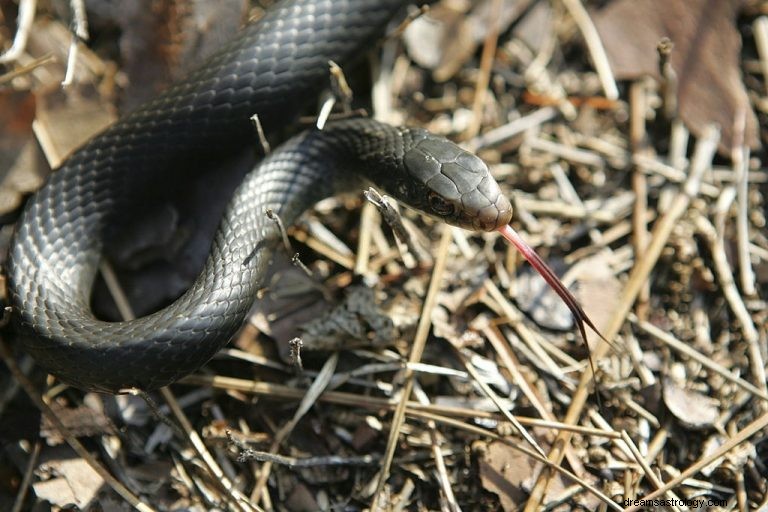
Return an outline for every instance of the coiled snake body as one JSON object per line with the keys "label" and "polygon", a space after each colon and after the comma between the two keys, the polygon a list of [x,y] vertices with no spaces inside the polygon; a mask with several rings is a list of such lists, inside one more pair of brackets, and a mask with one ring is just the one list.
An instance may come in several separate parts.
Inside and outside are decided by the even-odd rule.
{"label": "coiled snake body", "polygon": [[89,307],[90,292],[103,251],[105,234],[122,213],[135,206],[142,191],[170,170],[178,159],[203,159],[243,147],[253,141],[250,116],[258,114],[268,134],[292,117],[327,81],[328,60],[347,64],[381,35],[386,24],[402,6],[404,0],[291,0],[278,3],[263,19],[246,29],[190,76],[138,110],[126,116],[75,153],[26,204],[11,244],[8,263],[8,286],[19,338],[38,363],[65,381],[83,388],[113,392],[132,387],[153,390],[199,368],[231,337],[244,318],[265,273],[271,248],[279,237],[274,223],[265,217],[264,210],[270,207],[288,224],[314,202],[355,182],[350,176],[357,172],[409,205],[454,224],[472,229],[494,229],[509,222],[512,209],[480,160],[447,141],[419,130],[390,127],[364,118],[333,122],[322,131],[309,131],[296,136],[262,162],[239,187],[222,220],[204,269],[189,290],[168,308],[133,321],[111,323],[96,319]]}

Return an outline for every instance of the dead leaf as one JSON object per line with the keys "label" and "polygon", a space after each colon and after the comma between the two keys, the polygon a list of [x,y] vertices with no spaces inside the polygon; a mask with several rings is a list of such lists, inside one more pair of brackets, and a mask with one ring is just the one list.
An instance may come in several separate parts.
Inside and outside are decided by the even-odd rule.
{"label": "dead leaf", "polygon": [[[74,436],[79,437],[100,436],[106,434],[114,433],[115,429],[111,422],[104,413],[86,405],[70,408],[53,403],[52,408],[60,420]],[[40,436],[48,441],[49,445],[63,444],[64,440],[57,428],[49,422],[46,416],[43,416],[40,431]]]}
{"label": "dead leaf", "polygon": [[[417,64],[433,71],[433,78],[439,82],[448,80],[472,57],[488,33],[488,25],[493,12],[493,0],[482,0],[470,10],[467,1],[440,2],[427,13],[412,22],[404,34],[404,40],[409,53]],[[504,1],[497,21],[500,32],[504,32],[528,7],[530,0]]]}
{"label": "dead leaf", "polygon": [[37,94],[38,107],[37,116],[32,127],[51,167],[56,168],[73,152],[85,142],[108,126],[116,119],[110,104],[100,97],[92,87],[87,85],[74,85],[64,91],[58,85],[54,88]]}
{"label": "dead leaf", "polygon": [[740,111],[746,112],[745,143],[753,149],[759,146],[757,121],[741,79],[740,66],[741,39],[735,21],[743,1],[736,0],[618,0],[592,15],[606,51],[614,74],[620,80],[635,79],[645,75],[659,77],[657,45],[664,36],[670,38],[674,45],[671,56],[671,64],[677,76],[679,115],[694,135],[700,136],[705,125],[713,122],[719,124],[721,131],[720,151],[729,155],[733,144],[737,142],[734,131],[734,121]]}
{"label": "dead leaf", "polygon": [[0,91],[0,215],[13,211],[20,205],[23,196],[37,189],[42,183],[46,170],[44,165],[42,165],[32,138],[32,125],[36,110],[36,102],[33,94],[26,91]]}
{"label": "dead leaf", "polygon": [[41,456],[41,461],[37,471],[42,480],[32,486],[38,498],[46,501],[59,508],[75,505],[81,510],[87,510],[89,505],[96,504],[98,492],[104,484],[103,478],[84,460],[75,456],[74,452],[68,447],[63,446],[58,448],[46,450]]}
{"label": "dead leaf", "polygon": [[535,467],[535,461],[529,457],[514,450],[510,447],[502,443],[495,442],[489,444],[479,462],[480,478],[484,488],[498,496],[502,507],[505,511],[520,510],[527,497],[527,492],[524,484],[531,481]]}
{"label": "dead leaf", "polygon": [[392,343],[397,337],[397,332],[392,321],[376,302],[375,290],[363,285],[354,285],[346,288],[344,298],[330,311],[304,325],[301,329],[303,333],[301,337],[307,346],[313,349],[330,350],[358,345],[372,346],[380,346]]}
{"label": "dead leaf", "polygon": [[[542,468],[542,464],[537,462],[506,444],[498,442],[494,442],[487,445],[478,462],[482,484],[485,489],[499,496],[501,506],[505,512],[521,510]],[[543,502],[547,502],[562,494],[568,486],[573,484],[558,473],[554,475]],[[587,492],[576,498],[587,510],[597,508],[599,502],[596,497]]]}
{"label": "dead leaf", "polygon": [[397,330],[389,314],[378,304],[374,290],[365,286],[351,285],[345,291],[345,295],[336,301],[324,296],[321,285],[291,263],[282,250],[274,255],[271,271],[272,279],[265,284],[266,292],[263,298],[255,303],[249,317],[250,323],[275,340],[280,357],[286,361],[291,360],[288,341],[296,337],[301,338],[303,348],[310,351],[323,350],[336,350],[353,346],[378,346],[390,344],[397,339]]}
{"label": "dead leaf", "polygon": [[[541,277],[535,270],[527,266],[522,268],[516,279],[516,287],[517,291],[515,298],[520,309],[530,316],[538,324],[548,329],[561,330],[570,330],[573,326],[573,318],[570,311],[562,300],[557,294]],[[559,271],[556,261],[550,259],[549,264]]]}
{"label": "dead leaf", "polygon": [[694,391],[679,386],[671,379],[665,379],[663,390],[663,400],[669,411],[686,427],[692,429],[700,429],[711,428],[717,420],[719,415],[719,401],[715,399]]}
{"label": "dead leaf", "polygon": [[[609,323],[614,313],[614,307],[618,302],[621,291],[622,285],[613,272],[611,265],[609,252],[603,251],[580,261],[575,273],[577,288],[576,296],[587,314],[600,331],[604,331]],[[591,349],[595,348],[600,341],[600,337],[590,330],[587,334],[587,340]]]}
{"label": "dead leaf", "polygon": [[216,2],[205,2],[190,0],[167,2],[159,2],[155,0],[140,0],[132,2],[103,2],[91,21],[99,25],[117,25],[121,30],[119,45],[123,64],[122,69],[128,77],[128,86],[122,99],[121,107],[124,111],[132,109],[154,96],[199,63],[214,50],[230,39],[242,24],[246,8],[245,0],[224,0]]}

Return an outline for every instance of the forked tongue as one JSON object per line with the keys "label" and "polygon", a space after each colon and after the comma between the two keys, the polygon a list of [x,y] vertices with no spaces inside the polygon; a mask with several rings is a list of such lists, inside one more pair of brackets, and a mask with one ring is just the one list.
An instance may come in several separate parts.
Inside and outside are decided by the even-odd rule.
{"label": "forked tongue", "polygon": [[514,246],[544,279],[547,283],[559,296],[571,311],[586,346],[593,375],[596,375],[594,366],[586,335],[585,324],[591,328],[601,339],[610,344],[589,318],[576,299],[552,270],[541,258],[522,238],[510,225],[504,225],[498,229],[502,236]]}

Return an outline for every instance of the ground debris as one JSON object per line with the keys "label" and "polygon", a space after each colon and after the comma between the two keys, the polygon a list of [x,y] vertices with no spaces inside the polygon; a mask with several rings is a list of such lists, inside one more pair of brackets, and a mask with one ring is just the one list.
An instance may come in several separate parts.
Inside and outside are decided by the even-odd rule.
{"label": "ground debris", "polygon": [[[670,60],[675,76],[670,86],[677,90],[676,98],[679,103],[679,115],[694,134],[700,135],[706,124],[715,122],[720,125],[722,133],[720,148],[725,155],[729,154],[734,144],[740,144],[740,137],[751,148],[759,147],[758,123],[741,78],[740,60],[741,42],[737,24],[737,16],[744,2],[737,0],[710,2],[706,0],[656,0],[644,2],[627,0],[614,2],[604,9],[595,13],[595,23],[604,43],[615,75],[620,79],[637,79],[645,75],[659,77],[661,68],[657,48],[663,38],[668,38],[673,45]],[[739,115],[746,116],[744,132],[740,135],[735,125]]]}
{"label": "ground debris", "polygon": [[[710,510],[759,509],[768,503],[766,343],[768,339],[768,171],[757,128],[767,113],[768,11],[756,2],[648,1],[443,1],[405,31],[406,49],[385,41],[376,81],[388,94],[387,110],[375,114],[446,134],[481,154],[514,202],[514,227],[559,274],[612,346],[590,335],[588,351],[560,302],[548,299],[540,280],[496,234],[453,230],[401,208],[397,214],[412,243],[403,246],[356,194],[324,201],[296,227],[287,227],[291,250],[278,251],[262,295],[235,341],[197,373],[145,399],[137,395],[95,398],[42,375],[22,354],[18,364],[35,382],[60,422],[29,420],[34,407],[13,378],[0,371],[0,509],[22,497],[24,511],[44,506],[123,510],[127,503],[93,467],[99,464],[153,508],[172,510],[358,510],[382,508],[396,510],[616,510],[631,500],[650,497],[718,500]],[[89,50],[84,45],[72,87],[60,90],[69,37],[65,19],[41,9],[23,58],[0,69],[0,214],[8,223],[25,197],[84,136],[70,129],[75,119],[94,118],[84,131],[95,131],[122,107],[149,95],[193,57],[178,45],[191,11],[173,8],[201,4],[190,46],[219,18],[227,31],[243,12],[234,0],[217,13],[203,2],[136,2],[157,8],[125,17],[119,34],[102,11]],[[106,249],[121,273],[128,300],[141,315],[178,296],[196,275],[238,171],[178,190],[183,199],[151,206]],[[672,38],[671,66],[677,81],[670,98],[670,75],[659,74],[657,44],[663,35]],[[7,47],[14,29],[15,2],[0,2],[0,41]],[[96,308],[114,308],[105,288],[91,298]],[[249,13],[257,18],[272,1],[251,2]],[[367,90],[355,87],[355,103],[368,104]],[[432,272],[441,260],[446,269],[434,285]],[[542,460],[555,451],[558,464],[550,470]],[[497,13],[497,31],[488,31],[489,13]],[[387,452],[394,458],[388,474],[381,469]],[[60,134],[78,139],[49,145]],[[36,154],[42,171],[27,163]],[[607,93],[613,80],[619,99]],[[432,308],[424,304],[436,286]],[[106,9],[118,3],[91,1]],[[72,453],[62,442],[85,449]],[[11,225],[0,236],[6,245]]]}

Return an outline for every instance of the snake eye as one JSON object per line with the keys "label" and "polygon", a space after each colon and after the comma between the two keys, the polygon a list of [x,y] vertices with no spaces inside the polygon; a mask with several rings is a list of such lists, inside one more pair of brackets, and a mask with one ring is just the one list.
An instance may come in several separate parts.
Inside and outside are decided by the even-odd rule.
{"label": "snake eye", "polygon": [[430,207],[435,214],[442,216],[446,216],[451,215],[454,211],[454,206],[448,202],[442,197],[438,194],[434,192],[430,192],[428,198]]}

